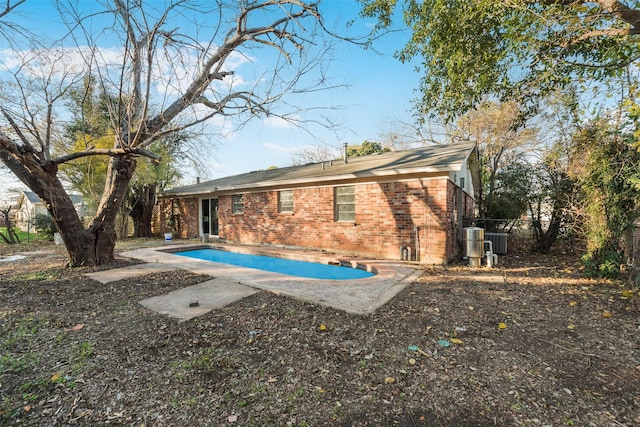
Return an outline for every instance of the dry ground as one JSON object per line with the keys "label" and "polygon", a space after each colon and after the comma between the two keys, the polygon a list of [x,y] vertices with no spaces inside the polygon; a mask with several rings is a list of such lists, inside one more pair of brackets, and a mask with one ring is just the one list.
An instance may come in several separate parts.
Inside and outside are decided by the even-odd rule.
{"label": "dry ground", "polygon": [[[503,257],[493,273],[502,275],[507,281],[482,280],[477,271],[464,266],[426,267],[422,277],[372,315],[359,316],[263,292],[183,324],[143,308],[137,301],[205,280],[195,275],[180,271],[158,274],[102,285],[82,275],[88,271],[64,269],[65,256],[59,247],[31,248],[22,261],[0,262],[0,425],[63,426],[69,425],[188,426],[252,425],[257,426],[636,426],[640,425],[640,295],[621,282],[601,282],[583,279],[574,255]],[[14,248],[1,247],[5,254]]]}

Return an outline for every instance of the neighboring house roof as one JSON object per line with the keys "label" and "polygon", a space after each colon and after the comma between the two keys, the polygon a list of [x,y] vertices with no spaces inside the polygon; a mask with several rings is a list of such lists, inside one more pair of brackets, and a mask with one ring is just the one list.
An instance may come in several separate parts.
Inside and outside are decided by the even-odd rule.
{"label": "neighboring house roof", "polygon": [[32,203],[36,204],[37,203],[41,203],[41,201],[35,192],[29,191],[23,191],[23,193],[28,200]]}
{"label": "neighboring house roof", "polygon": [[241,174],[172,189],[162,192],[160,197],[188,196],[211,193],[222,193],[232,191],[254,190],[260,188],[267,188],[309,184],[327,183],[372,178],[389,177],[422,173],[438,173],[460,171],[475,147],[475,143],[458,143],[454,144],[427,146],[415,149],[389,152],[358,157],[350,157],[346,164],[342,159],[303,165],[258,171]]}
{"label": "neighboring house roof", "polygon": [[[34,191],[22,191],[18,199],[18,208],[24,204],[24,199],[28,200],[31,204],[36,205],[43,204],[43,203]],[[70,194],[69,196],[75,206],[83,203],[83,199],[81,195],[75,194]]]}

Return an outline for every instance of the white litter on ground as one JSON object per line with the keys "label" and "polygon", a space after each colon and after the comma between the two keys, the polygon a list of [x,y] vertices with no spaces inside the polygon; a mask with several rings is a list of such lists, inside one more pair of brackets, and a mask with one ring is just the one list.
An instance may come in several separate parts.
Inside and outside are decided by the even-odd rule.
{"label": "white litter on ground", "polygon": [[19,260],[27,258],[25,257],[27,256],[19,255],[11,255],[13,256],[4,257],[0,257],[0,262],[6,262]]}

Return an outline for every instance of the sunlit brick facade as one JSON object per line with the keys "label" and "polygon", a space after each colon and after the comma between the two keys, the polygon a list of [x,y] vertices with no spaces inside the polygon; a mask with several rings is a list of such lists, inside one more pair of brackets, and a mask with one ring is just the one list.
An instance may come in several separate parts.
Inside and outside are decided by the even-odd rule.
{"label": "sunlit brick facade", "polygon": [[[171,231],[167,225],[172,214],[178,219],[173,231],[181,238],[198,238],[203,235],[202,222],[202,199],[215,199],[217,206],[217,238],[223,242],[256,245],[272,245],[320,250],[363,257],[395,260],[403,258],[401,247],[410,248],[411,259],[424,263],[445,264],[460,255],[459,230],[461,223],[460,213],[465,219],[473,216],[473,198],[452,181],[450,173],[429,173],[417,176],[407,176],[394,180],[392,176],[370,179],[343,180],[329,184],[319,182],[315,184],[290,182],[270,188],[248,188],[228,189],[195,196],[167,194],[159,200],[158,222],[161,226],[160,232]],[[352,187],[354,198],[348,202],[348,210],[353,209],[355,214],[347,220],[338,217],[336,187]],[[287,205],[287,213],[279,210],[279,194],[283,191],[292,196],[293,208]],[[232,212],[232,195],[242,195],[241,212]]]}

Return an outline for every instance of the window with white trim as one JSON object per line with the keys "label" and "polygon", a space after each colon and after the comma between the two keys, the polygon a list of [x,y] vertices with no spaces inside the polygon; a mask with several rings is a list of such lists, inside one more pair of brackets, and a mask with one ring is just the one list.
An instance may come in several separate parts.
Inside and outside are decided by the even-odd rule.
{"label": "window with white trim", "polygon": [[232,195],[232,213],[235,214],[239,214],[243,213],[244,209],[244,205],[243,196],[242,194],[236,194]]}
{"label": "window with white trim", "polygon": [[335,203],[335,221],[355,222],[355,186],[343,186],[335,188],[334,205]]}

